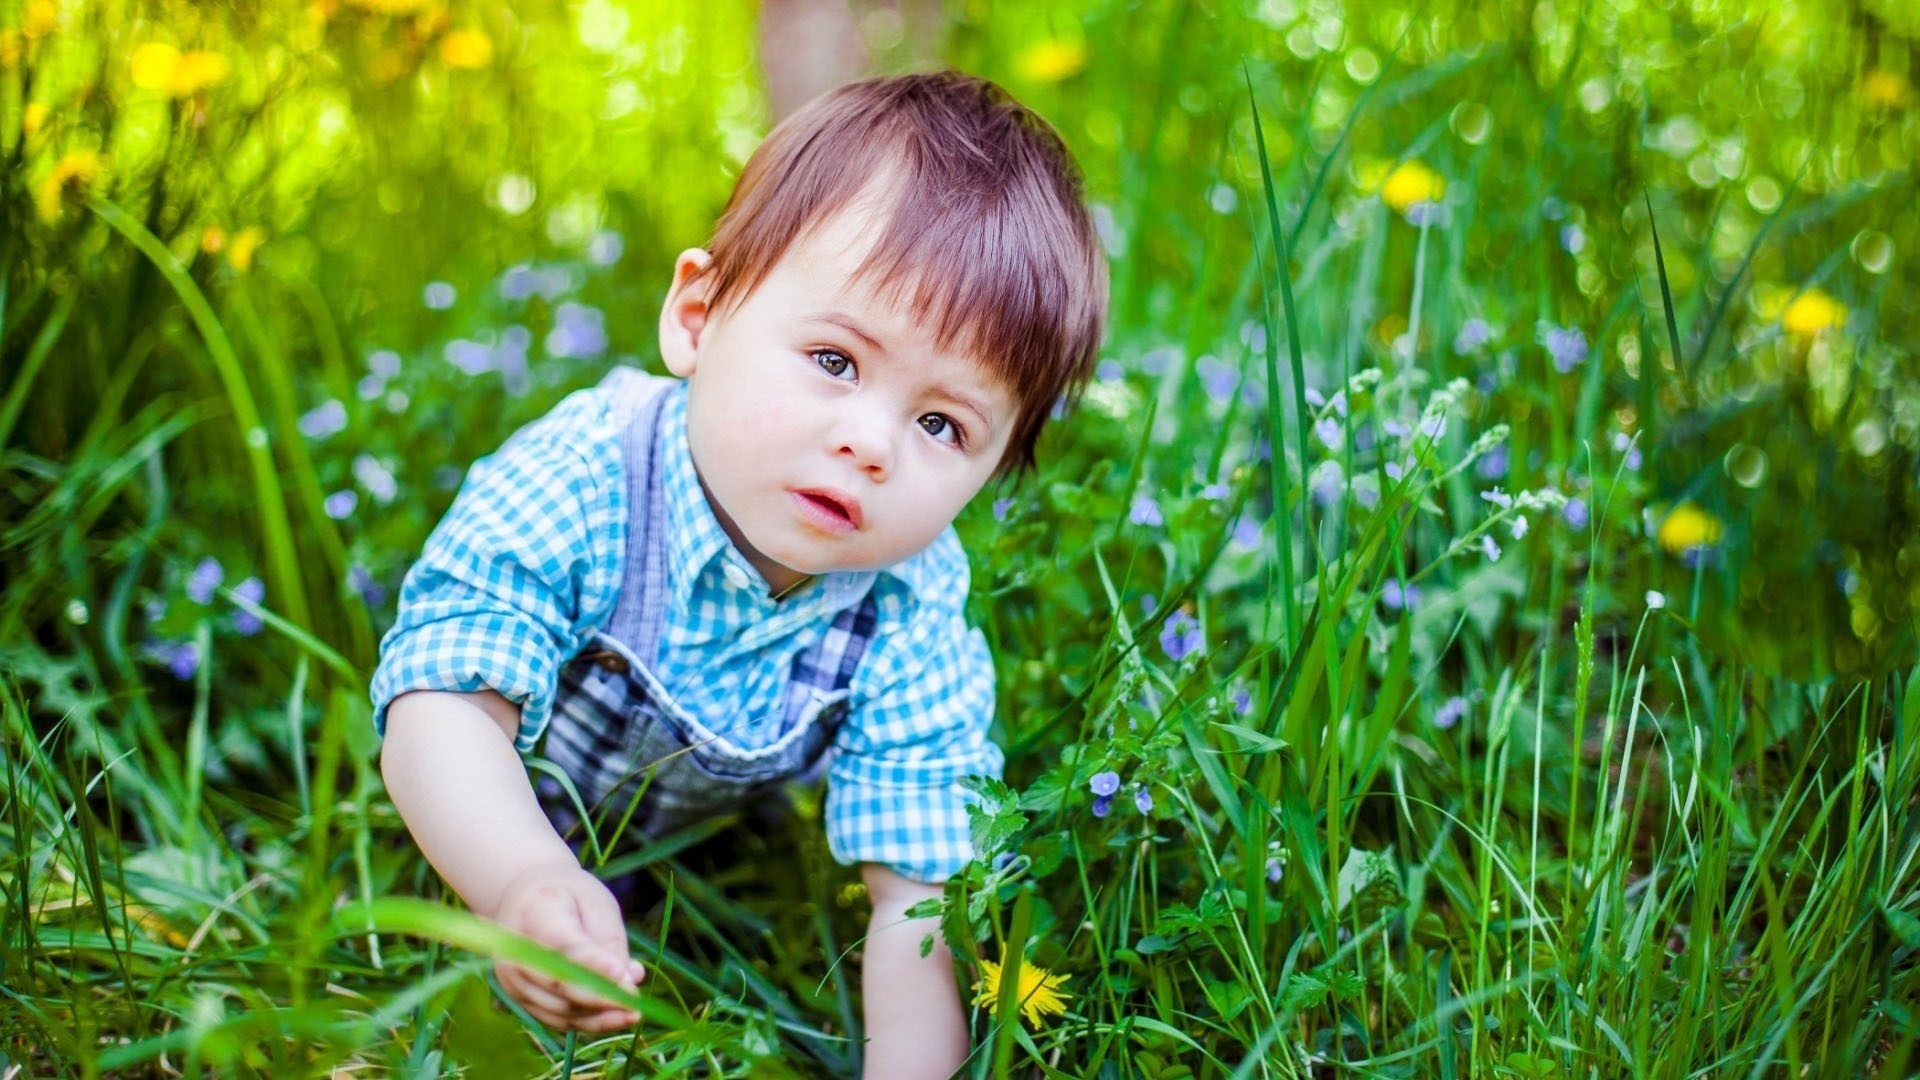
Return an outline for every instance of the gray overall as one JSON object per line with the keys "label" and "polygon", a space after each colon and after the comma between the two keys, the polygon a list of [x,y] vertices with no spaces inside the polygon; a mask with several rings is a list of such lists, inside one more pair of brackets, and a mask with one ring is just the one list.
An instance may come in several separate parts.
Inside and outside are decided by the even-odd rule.
{"label": "gray overall", "polygon": [[[876,606],[871,593],[838,613],[826,634],[794,657],[779,712],[747,721],[758,729],[777,724],[778,737],[755,739],[760,745],[746,749],[680,707],[654,673],[666,615],[667,555],[659,444],[660,417],[670,382],[620,368],[604,383],[618,389],[615,417],[621,424],[630,513],[624,572],[612,617],[583,652],[562,666],[545,752],[574,782],[604,844],[613,840],[604,833],[625,818],[637,797],[630,821],[646,836],[655,836],[773,794],[785,782],[819,772],[846,710],[850,683],[876,629]],[[578,823],[556,783],[542,775],[539,785],[549,814],[565,836]]]}

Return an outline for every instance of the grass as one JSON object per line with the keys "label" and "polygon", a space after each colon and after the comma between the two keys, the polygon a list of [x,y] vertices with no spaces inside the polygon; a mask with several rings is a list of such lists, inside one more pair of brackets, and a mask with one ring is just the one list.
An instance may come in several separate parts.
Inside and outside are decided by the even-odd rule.
{"label": "grass", "polygon": [[[973,1014],[972,1076],[1907,1076],[1920,1032],[1920,710],[1911,634],[1912,319],[1875,245],[1910,249],[1912,114],[1850,99],[1861,68],[1900,66],[1835,28],[1820,59],[1778,53],[1763,24],[1702,24],[1683,50],[1665,9],[1629,4],[1493,37],[1471,9],[1352,14],[1324,44],[1321,20],[1166,5],[955,22],[944,45],[959,64],[1000,77],[1059,124],[1083,160],[1116,258],[1115,316],[1102,372],[1027,484],[986,494],[959,524],[975,565],[975,613],[998,658],[1006,783],[980,784],[975,865],[950,884],[938,925],[972,981],[978,959],[1069,974],[1067,1015],[1030,1027],[1012,994]],[[156,164],[72,193],[51,222],[33,204],[57,145],[7,135],[0,259],[0,1054],[26,1075],[851,1075],[859,1058],[860,886],[826,854],[816,792],[773,831],[726,822],[636,851],[605,840],[603,869],[651,874],[664,898],[632,925],[634,955],[650,965],[638,1029],[607,1038],[557,1038],[515,1011],[488,980],[491,957],[580,974],[458,909],[419,856],[380,785],[364,687],[399,578],[467,462],[620,356],[644,357],[657,266],[726,191],[724,152],[649,209],[627,145],[579,178],[485,143],[432,142],[442,105],[508,132],[572,111],[525,97],[530,72],[603,55],[529,31],[524,62],[493,79],[421,69],[398,84],[371,75],[402,27],[347,10],[318,42],[338,67],[240,105],[211,96],[214,133],[196,144],[175,101],[143,129],[133,107],[87,97],[59,138],[150,139]],[[611,263],[449,183],[436,271],[410,253],[383,272],[379,229],[327,260],[327,236],[370,221],[433,153],[460,157],[458,176],[525,170],[547,206],[588,206],[627,246]],[[332,85],[366,144],[418,155],[282,163],[286,205],[241,209],[281,223],[251,271],[200,247],[208,206],[240,205],[204,165],[251,161],[249,135],[325,111]],[[118,41],[104,9],[81,4],[0,79],[0,130]],[[1777,134],[1743,126],[1712,69],[1766,101],[1782,69],[1825,94]],[[719,101],[647,135],[690,159],[741,113]],[[1083,41],[1086,67],[1061,82],[1021,81],[1021,50],[1050,38]],[[1743,146],[1742,172],[1700,184],[1679,117]],[[725,39],[743,13],[635,21],[634,41]],[[1447,180],[1438,210],[1408,212],[1379,178],[1414,162]],[[1802,334],[1789,305],[1816,288],[1848,305],[1839,324]],[[1719,522],[1712,542],[1668,543],[1682,502]],[[547,333],[604,311],[599,349],[555,347]],[[1689,76],[1658,65],[1628,94],[1634,64],[1681,49]],[[451,307],[415,304],[429,274],[458,286]],[[529,8],[525,28],[482,23],[501,42],[565,16]],[[1103,815],[1089,783],[1109,771],[1123,786]],[[470,373],[442,359],[471,345],[490,358]],[[651,89],[676,80],[645,65],[623,69]],[[588,136],[551,130],[552,158]]]}

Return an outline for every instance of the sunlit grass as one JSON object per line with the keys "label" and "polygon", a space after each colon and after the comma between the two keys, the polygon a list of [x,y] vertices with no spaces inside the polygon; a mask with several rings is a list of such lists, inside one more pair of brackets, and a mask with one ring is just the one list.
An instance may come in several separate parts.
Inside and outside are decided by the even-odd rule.
{"label": "sunlit grass", "polygon": [[[1150,6],[1053,21],[1004,14],[949,27],[947,49],[1041,107],[1082,155],[1115,259],[1115,329],[1082,408],[1048,436],[1039,477],[984,496],[960,523],[999,672],[1006,785],[982,785],[976,864],[950,887],[939,925],[970,987],[992,963],[1011,986],[1067,975],[1058,1013],[1003,993],[973,1010],[973,1075],[1160,1076],[1902,1076],[1913,1070],[1920,921],[1920,699],[1911,674],[1913,544],[1891,526],[1912,503],[1911,322],[1890,269],[1915,236],[1905,78],[1739,53],[1786,30],[1708,26],[1690,47],[1662,34],[1666,12],[1627,4],[1619,24],[1542,21],[1535,38],[1486,40],[1464,7],[1426,23],[1353,13],[1344,27]],[[333,105],[259,92],[243,125],[230,96],[259,91],[250,68],[127,107],[149,118],[207,103],[216,128],[139,126],[158,156],[142,174],[128,156],[43,189],[108,98],[24,123],[27,97],[71,89],[108,12],[27,5],[0,39],[0,149],[10,155],[0,232],[0,927],[0,1054],[27,1074],[851,1075],[858,1060],[862,890],[826,853],[813,795],[775,828],[725,822],[638,850],[604,835],[602,873],[642,872],[658,897],[630,921],[644,1023],[612,1038],[553,1037],[492,990],[491,957],[567,970],[452,905],[380,788],[364,682],[401,573],[471,458],[621,357],[643,358],[663,262],[722,196],[751,85],[720,58],[701,84],[743,88],[649,125],[573,183],[564,163],[645,93],[697,94],[635,53],[727,37],[735,8],[630,24],[622,50],[572,52],[587,14],[528,8],[506,23],[407,29],[375,5],[347,5],[317,32],[375,171],[359,196],[301,150],[280,194],[312,210],[244,206],[202,166],[249,158],[278,101],[308,121]],[[584,126],[543,132],[514,88],[591,52],[635,86],[566,90]],[[1722,125],[1721,73],[1784,110],[1782,78],[1843,88],[1773,134]],[[205,245],[206,220],[161,192],[276,225],[247,267]],[[462,163],[417,237],[378,237],[435,153]],[[487,116],[532,142],[431,145],[447,107]],[[1629,83],[1621,27],[1651,29],[1645,49],[1699,61]],[[672,147],[688,189],[671,195],[634,185]],[[1788,145],[1826,136],[1845,153],[1794,159]],[[411,32],[434,50],[388,55]],[[343,221],[367,234],[336,256]]]}

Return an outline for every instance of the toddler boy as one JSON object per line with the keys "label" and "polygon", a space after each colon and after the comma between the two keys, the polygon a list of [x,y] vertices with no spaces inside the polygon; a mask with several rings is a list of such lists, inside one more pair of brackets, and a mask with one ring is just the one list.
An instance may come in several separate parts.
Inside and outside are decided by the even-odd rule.
{"label": "toddler boy", "polygon": [[[864,969],[868,1076],[947,1076],[969,1052],[963,1011],[947,952],[918,953],[933,924],[903,916],[971,858],[962,777],[999,774],[1003,755],[989,739],[994,679],[983,637],[963,621],[969,567],[949,524],[992,476],[1025,470],[1050,409],[1088,377],[1105,317],[1107,278],[1072,161],[1051,128],[992,84],[952,72],[869,80],[833,91],[778,126],[747,163],[709,247],[680,253],[659,321],[660,354],[677,381],[624,370],[570,397],[477,464],[407,578],[372,686],[389,792],[427,858],[472,909],[630,987],[638,982],[617,900],[561,840],[518,756],[540,741],[602,827],[627,815],[648,836],[773,793],[781,783],[825,765],[827,840],[836,860],[859,865],[873,906]],[[593,1032],[619,1029],[637,1018],[584,991],[502,963],[501,986],[544,1024]]]}

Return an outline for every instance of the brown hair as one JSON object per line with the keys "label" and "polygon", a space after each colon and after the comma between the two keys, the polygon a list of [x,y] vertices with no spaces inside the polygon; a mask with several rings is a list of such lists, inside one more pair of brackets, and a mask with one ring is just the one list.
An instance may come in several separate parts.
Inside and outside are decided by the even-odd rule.
{"label": "brown hair", "polygon": [[882,178],[892,199],[889,220],[856,276],[881,282],[882,293],[905,298],[932,327],[938,347],[964,349],[1011,389],[1019,408],[1000,472],[1023,472],[1033,465],[1036,438],[1057,401],[1077,394],[1092,370],[1107,310],[1107,269],[1083,200],[1081,177],[1060,137],[1047,123],[989,81],[951,71],[864,80],[840,87],[809,104],[778,125],[748,160],[710,243],[714,308],[750,293],[796,241]]}

